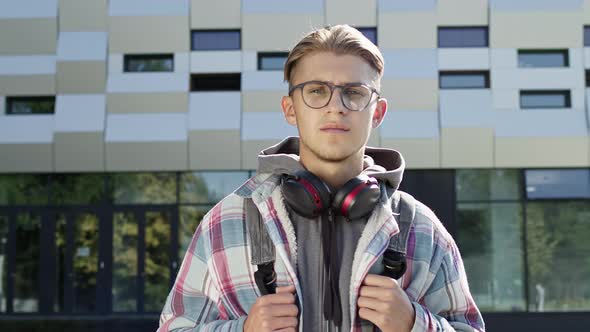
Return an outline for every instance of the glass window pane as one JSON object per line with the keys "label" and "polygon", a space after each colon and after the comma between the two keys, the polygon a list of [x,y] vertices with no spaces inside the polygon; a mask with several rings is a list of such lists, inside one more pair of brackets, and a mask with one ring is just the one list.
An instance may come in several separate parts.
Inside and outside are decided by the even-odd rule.
{"label": "glass window pane", "polygon": [[38,312],[39,308],[39,282],[40,250],[40,241],[41,221],[39,216],[29,213],[22,213],[17,215],[16,226],[16,269],[14,279],[14,299],[13,304],[14,308],[14,312]]}
{"label": "glass window pane", "polygon": [[590,262],[588,258],[590,247],[590,207],[587,202],[553,202],[535,202],[527,203],[526,210],[526,241],[528,257],[529,293],[529,311],[590,311]]}
{"label": "glass window pane", "polygon": [[258,53],[258,70],[277,70],[282,71],[288,54],[289,53]]}
{"label": "glass window pane", "polygon": [[488,47],[488,27],[440,27],[438,30],[438,47]]}
{"label": "glass window pane", "polygon": [[456,186],[456,193],[457,201],[478,201],[501,200],[519,200],[521,196],[521,179],[519,171],[515,169],[458,169],[455,176]]}
{"label": "glass window pane", "polygon": [[488,88],[489,86],[488,80],[489,74],[486,72],[465,72],[461,73],[453,72],[440,72],[440,76],[439,84],[440,88],[444,89],[461,88]]}
{"label": "glass window pane", "polygon": [[78,175],[74,174],[54,174],[51,181],[52,189],[52,203],[60,205],[69,204],[87,204],[98,203],[102,201],[104,194],[104,176],[101,174],[82,174]]}
{"label": "glass window pane", "polygon": [[518,52],[518,67],[568,67],[568,50],[546,51],[522,51],[522,50]]}
{"label": "glass window pane", "polygon": [[9,224],[8,217],[0,215],[0,312],[6,312],[7,304],[7,289],[8,265],[7,246],[8,240]]}
{"label": "glass window pane", "polygon": [[522,243],[522,227],[523,226],[521,203],[463,203],[457,205],[457,219],[458,225],[457,242],[461,251],[471,291],[477,304],[482,311],[525,311],[524,274],[524,265]]}
{"label": "glass window pane", "polygon": [[571,103],[570,98],[570,91],[521,91],[520,96],[520,107],[524,109],[525,108],[565,108],[570,107]]}
{"label": "glass window pane", "polygon": [[112,292],[112,302],[113,311],[118,312],[137,312],[137,304],[138,290],[137,286],[138,264],[137,246],[138,244],[138,222],[133,213],[118,212],[114,213],[113,222],[113,269]]}
{"label": "glass window pane", "polygon": [[74,289],[74,312],[88,313],[96,311],[97,274],[98,270],[99,238],[99,221],[97,216],[93,214],[85,213],[77,215],[74,219],[73,275]]}
{"label": "glass window pane", "polygon": [[0,175],[0,205],[43,205],[48,203],[48,177],[44,175]]}
{"label": "glass window pane", "polygon": [[248,172],[194,172],[192,173],[185,173],[181,174],[180,201],[183,203],[202,203],[215,204],[227,195],[231,193],[248,180]]}
{"label": "glass window pane", "polygon": [[160,312],[168,294],[170,279],[170,230],[171,218],[170,213],[154,212],[146,212],[145,216],[146,220],[145,237],[145,282],[144,305],[144,311],[149,312]]}
{"label": "glass window pane", "polygon": [[377,32],[376,28],[372,27],[374,28],[357,28],[364,36],[376,45],[377,45]]}
{"label": "glass window pane", "polygon": [[584,29],[584,46],[590,46],[590,28],[589,26],[585,26]]}
{"label": "glass window pane", "polygon": [[10,115],[29,114],[55,114],[55,97],[7,97],[7,103],[6,114]]}
{"label": "glass window pane", "polygon": [[240,91],[241,87],[241,73],[231,73],[229,74],[195,74],[191,75],[191,91]]}
{"label": "glass window pane", "polygon": [[176,175],[173,173],[119,173],[110,176],[110,196],[114,204],[172,204],[176,203]]}
{"label": "glass window pane", "polygon": [[178,257],[182,259],[184,256],[189,246],[191,240],[198,226],[202,219],[205,215],[213,206],[181,206],[179,209],[180,220],[179,231],[179,250]]}
{"label": "glass window pane", "polygon": [[240,30],[212,30],[210,31],[192,31],[192,50],[237,50],[241,49],[241,39]]}
{"label": "glass window pane", "polygon": [[125,55],[124,62],[124,72],[174,72],[174,56],[171,54],[156,54],[154,55]]}
{"label": "glass window pane", "polygon": [[55,229],[56,252],[55,256],[56,276],[56,282],[54,296],[54,312],[62,313],[66,311],[65,304],[65,290],[64,286],[66,285],[66,261],[67,239],[67,230],[66,226],[67,222],[65,214],[58,214],[56,218]]}
{"label": "glass window pane", "polygon": [[530,199],[555,198],[590,198],[590,171],[586,169],[563,169],[561,170],[525,170],[526,187],[527,197]]}

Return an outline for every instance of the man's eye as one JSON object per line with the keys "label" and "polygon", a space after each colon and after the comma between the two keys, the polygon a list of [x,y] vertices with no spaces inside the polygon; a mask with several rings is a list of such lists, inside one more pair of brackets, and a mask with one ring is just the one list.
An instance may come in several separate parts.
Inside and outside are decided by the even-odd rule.
{"label": "man's eye", "polygon": [[311,89],[309,92],[313,94],[322,94],[324,93],[324,89],[318,88],[314,89]]}

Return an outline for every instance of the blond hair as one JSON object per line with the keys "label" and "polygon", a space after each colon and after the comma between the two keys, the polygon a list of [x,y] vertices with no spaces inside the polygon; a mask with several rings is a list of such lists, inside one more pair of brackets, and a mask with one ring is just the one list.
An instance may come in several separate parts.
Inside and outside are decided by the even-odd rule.
{"label": "blond hair", "polygon": [[382,76],[384,67],[384,59],[378,47],[369,40],[358,30],[348,25],[336,25],[314,30],[301,39],[289,53],[284,66],[284,80],[291,85],[293,77],[293,72],[299,61],[306,55],[316,52],[332,52],[339,55],[357,55],[364,59],[378,74],[379,78]]}

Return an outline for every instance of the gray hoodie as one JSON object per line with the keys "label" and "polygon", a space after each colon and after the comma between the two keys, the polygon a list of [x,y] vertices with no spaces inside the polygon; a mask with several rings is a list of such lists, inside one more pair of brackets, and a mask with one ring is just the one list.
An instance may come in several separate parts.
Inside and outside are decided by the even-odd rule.
{"label": "gray hoodie", "polygon": [[[296,235],[297,245],[300,249],[297,258],[297,271],[303,293],[304,323],[303,331],[346,331],[351,324],[349,296],[349,292],[352,273],[352,263],[357,244],[366,224],[366,219],[347,220],[343,217],[336,217],[336,237],[338,251],[342,254],[337,258],[340,266],[339,277],[339,287],[342,309],[342,324],[340,329],[336,329],[331,322],[325,320],[323,314],[323,296],[327,278],[324,273],[323,262],[323,250],[320,235],[321,218],[313,220],[300,216],[287,207]],[[399,152],[389,149],[367,147],[365,151],[364,164],[362,174],[366,174],[386,183],[396,191],[402,179],[405,164],[403,158]],[[292,174],[305,169],[299,161],[299,139],[295,137],[289,137],[278,144],[263,151],[258,158],[258,173]]]}

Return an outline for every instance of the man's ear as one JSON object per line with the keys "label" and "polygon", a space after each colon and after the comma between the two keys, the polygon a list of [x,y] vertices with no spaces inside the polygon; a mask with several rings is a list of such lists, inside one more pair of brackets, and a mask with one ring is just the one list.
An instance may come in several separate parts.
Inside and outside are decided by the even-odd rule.
{"label": "man's ear", "polygon": [[372,128],[374,129],[380,126],[380,125],[383,121],[387,111],[387,100],[384,98],[380,98],[377,100],[377,104],[374,111],[372,119]]}
{"label": "man's ear", "polygon": [[281,105],[284,116],[287,122],[292,125],[295,126],[297,125],[296,117],[293,102],[293,100],[291,96],[283,96],[281,101]]}

